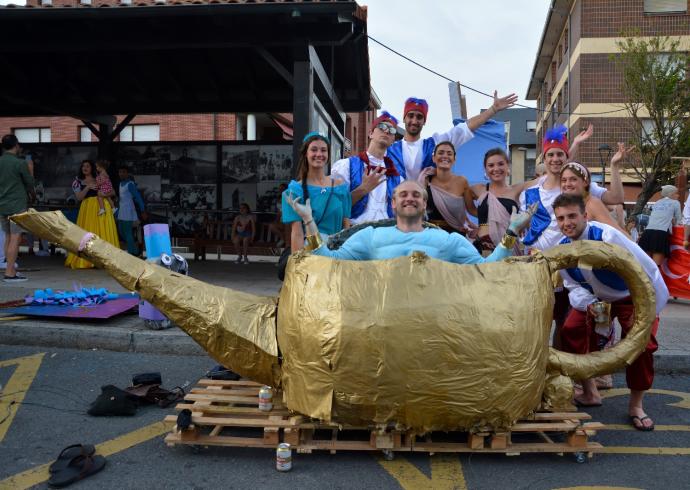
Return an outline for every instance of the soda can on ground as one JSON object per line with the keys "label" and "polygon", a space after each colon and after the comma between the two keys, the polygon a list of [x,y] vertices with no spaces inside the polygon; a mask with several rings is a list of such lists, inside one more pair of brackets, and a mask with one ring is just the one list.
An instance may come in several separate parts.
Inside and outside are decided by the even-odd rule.
{"label": "soda can on ground", "polygon": [[291,446],[287,443],[280,443],[277,448],[276,455],[276,467],[277,471],[284,472],[290,471],[292,469]]}

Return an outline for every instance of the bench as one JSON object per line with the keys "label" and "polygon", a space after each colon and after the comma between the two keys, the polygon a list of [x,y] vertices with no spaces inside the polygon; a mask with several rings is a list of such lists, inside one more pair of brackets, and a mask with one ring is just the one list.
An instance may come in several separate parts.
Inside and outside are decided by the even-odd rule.
{"label": "bench", "polygon": [[[193,239],[193,244],[194,260],[206,260],[206,254],[208,249],[215,250],[219,261],[222,253],[231,254],[236,254],[236,249],[232,242],[232,226],[233,220],[206,220],[200,231],[196,233]],[[257,227],[257,232],[255,236],[255,241],[249,246],[247,251],[248,255],[271,256],[279,256],[282,250],[277,246],[269,228],[269,223],[255,223]]]}

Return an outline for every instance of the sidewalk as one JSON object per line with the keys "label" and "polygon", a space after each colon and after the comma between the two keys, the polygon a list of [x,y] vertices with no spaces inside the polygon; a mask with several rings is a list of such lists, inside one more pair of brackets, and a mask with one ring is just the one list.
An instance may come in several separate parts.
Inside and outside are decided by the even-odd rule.
{"label": "sidewalk", "polygon": [[[119,316],[107,321],[81,321],[32,318],[0,321],[0,344],[42,345],[40,346],[186,355],[201,355],[206,354],[189,336],[177,328],[161,331],[149,330],[135,313]],[[63,266],[63,260],[57,257],[32,257],[22,256],[20,260],[20,268],[29,277],[29,281],[11,285],[0,283],[0,303],[19,299],[39,288],[71,289],[76,286],[105,287],[114,292],[126,291],[106,273],[100,270],[71,270]],[[259,295],[277,296],[281,285],[277,278],[276,258],[250,257],[251,264],[236,264],[229,260],[218,261],[190,262],[190,275],[205,282]],[[690,301],[680,300],[671,300],[662,313],[657,338],[660,347],[655,356],[655,368],[661,372],[690,372]],[[1,308],[0,316],[4,316]]]}

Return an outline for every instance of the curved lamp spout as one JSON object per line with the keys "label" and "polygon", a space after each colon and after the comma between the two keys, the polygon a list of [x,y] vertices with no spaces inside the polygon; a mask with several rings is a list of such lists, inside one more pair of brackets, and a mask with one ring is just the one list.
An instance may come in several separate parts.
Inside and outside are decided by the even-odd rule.
{"label": "curved lamp spout", "polygon": [[68,221],[61,212],[38,212],[31,210],[11,217],[14,222],[42,238],[58,243],[70,252],[77,253],[107,271],[125,288],[135,291],[165,314],[185,331],[217,361],[228,368],[255,381],[274,386],[280,386],[280,371],[276,333],[277,299],[244,293],[217,286],[213,286],[189,277],[180,275],[132,256]]}

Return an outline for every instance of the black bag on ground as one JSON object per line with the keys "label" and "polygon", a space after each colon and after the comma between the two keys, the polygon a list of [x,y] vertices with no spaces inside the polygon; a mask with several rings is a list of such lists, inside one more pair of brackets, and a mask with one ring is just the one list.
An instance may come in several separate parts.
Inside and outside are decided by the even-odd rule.
{"label": "black bag on ground", "polygon": [[206,377],[213,380],[218,380],[237,381],[242,377],[240,375],[228,369],[221,365],[217,365],[206,373]]}
{"label": "black bag on ground", "polygon": [[130,416],[135,415],[137,408],[137,403],[129,394],[113,385],[106,385],[101,387],[101,393],[91,405],[87,413],[93,416]]}

